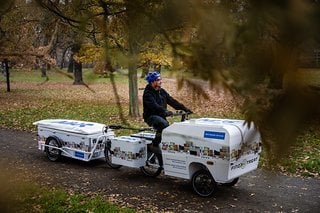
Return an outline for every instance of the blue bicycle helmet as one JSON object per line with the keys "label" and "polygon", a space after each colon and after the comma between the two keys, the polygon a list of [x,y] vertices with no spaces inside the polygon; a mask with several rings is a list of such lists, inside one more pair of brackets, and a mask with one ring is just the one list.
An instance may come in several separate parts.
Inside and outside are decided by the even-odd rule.
{"label": "blue bicycle helmet", "polygon": [[160,76],[160,73],[156,72],[149,72],[146,77],[147,78],[145,78],[148,83],[150,83],[157,80]]}

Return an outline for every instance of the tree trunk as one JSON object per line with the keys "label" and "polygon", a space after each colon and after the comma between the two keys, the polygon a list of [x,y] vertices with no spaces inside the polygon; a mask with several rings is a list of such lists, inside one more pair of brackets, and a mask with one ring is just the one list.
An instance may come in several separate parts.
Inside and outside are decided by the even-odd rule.
{"label": "tree trunk", "polygon": [[74,85],[82,85],[84,84],[82,76],[82,63],[75,60],[74,57],[75,54],[78,53],[81,47],[82,46],[78,43],[74,45],[71,50],[72,52],[72,57],[71,57],[73,62],[73,66],[74,80]]}
{"label": "tree trunk", "polygon": [[40,64],[41,68],[41,77],[47,77],[46,70],[47,70],[47,66],[45,62],[41,62],[41,66]]}
{"label": "tree trunk", "polygon": [[7,85],[7,92],[10,92],[10,78],[9,65],[9,61],[6,59],[4,59],[3,64],[3,68],[5,69],[4,72],[5,70],[5,74]]}
{"label": "tree trunk", "polygon": [[128,74],[129,80],[129,115],[132,117],[138,117],[140,116],[139,111],[138,90],[137,71],[137,54],[139,49],[139,45],[137,35],[137,30],[136,25],[132,24],[133,22],[137,20],[137,14],[135,10],[134,9],[134,4],[132,1],[126,0],[126,4],[128,8],[127,18],[128,30],[128,37],[129,55],[128,53],[129,59],[129,67],[128,65],[129,71],[129,76]]}
{"label": "tree trunk", "polygon": [[129,33],[129,64],[128,68],[129,86],[129,115],[132,117],[138,117],[140,116],[139,111],[138,92],[137,69],[137,62],[138,44],[135,39],[135,36],[131,30]]}
{"label": "tree trunk", "polygon": [[83,63],[74,61],[74,80],[73,84],[76,85],[82,85],[84,84],[82,76],[82,64]]}
{"label": "tree trunk", "polygon": [[129,105],[130,109],[129,111],[129,115],[133,117],[138,117],[140,116],[139,111],[138,92],[137,77],[137,67],[136,60],[134,60],[134,57],[130,57],[131,59],[129,63]]}
{"label": "tree trunk", "polygon": [[[67,52],[70,47],[66,48],[62,51],[62,52],[60,64],[60,69],[63,69],[65,66],[65,57]],[[69,66],[68,68],[68,73],[69,71]]]}
{"label": "tree trunk", "polygon": [[75,54],[72,53],[70,57],[68,67],[68,71],[66,72],[70,73],[73,73],[74,67],[74,62],[73,55]]}

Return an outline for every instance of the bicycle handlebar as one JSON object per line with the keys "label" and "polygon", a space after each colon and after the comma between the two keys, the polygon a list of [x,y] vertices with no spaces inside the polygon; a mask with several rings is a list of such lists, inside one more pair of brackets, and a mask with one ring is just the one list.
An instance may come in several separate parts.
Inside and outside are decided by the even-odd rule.
{"label": "bicycle handlebar", "polygon": [[179,111],[173,112],[173,115],[171,116],[176,116],[189,115],[193,113],[189,112],[186,112],[181,110]]}
{"label": "bicycle handlebar", "polygon": [[176,116],[181,116],[181,121],[184,121],[188,119],[188,115],[192,114],[192,112],[186,112],[182,110],[174,112],[173,113],[173,114],[169,116],[166,117],[168,117],[173,116],[171,117]]}

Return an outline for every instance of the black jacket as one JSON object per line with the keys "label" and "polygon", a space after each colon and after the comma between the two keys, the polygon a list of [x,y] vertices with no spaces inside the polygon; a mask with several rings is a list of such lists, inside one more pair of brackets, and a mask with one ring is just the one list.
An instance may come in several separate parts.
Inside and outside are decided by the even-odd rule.
{"label": "black jacket", "polygon": [[164,89],[156,90],[149,84],[145,87],[143,95],[143,117],[145,121],[152,115],[157,115],[162,117],[165,119],[166,117],[167,105],[169,105],[175,109],[178,110],[186,110],[186,107],[182,104],[180,103],[168,94]]}

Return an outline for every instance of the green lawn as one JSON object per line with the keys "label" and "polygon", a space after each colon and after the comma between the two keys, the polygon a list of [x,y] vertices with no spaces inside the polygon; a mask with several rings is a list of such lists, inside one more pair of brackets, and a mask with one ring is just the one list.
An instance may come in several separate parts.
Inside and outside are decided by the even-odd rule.
{"label": "green lawn", "polygon": [[[40,70],[10,70],[10,80],[14,82],[21,82],[19,81],[28,82],[43,83],[47,81],[54,82],[68,82],[72,83],[73,81],[73,75],[72,73],[68,73],[65,69],[63,70],[58,69],[55,69],[47,71],[47,77],[41,77],[41,73]],[[89,83],[101,83],[111,81],[107,77],[101,74],[96,74],[90,69],[83,69],[83,78],[84,82]],[[121,77],[123,75],[114,75],[117,80],[117,81],[121,82],[122,81],[127,81],[125,78]],[[127,73],[123,72],[124,76]],[[0,80],[4,80],[4,77],[3,79]]]}

